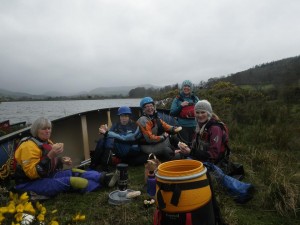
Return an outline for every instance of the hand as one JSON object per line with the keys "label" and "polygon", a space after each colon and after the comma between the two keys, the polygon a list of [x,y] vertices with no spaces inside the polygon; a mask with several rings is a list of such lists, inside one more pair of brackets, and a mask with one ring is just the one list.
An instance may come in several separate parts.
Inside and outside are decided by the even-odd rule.
{"label": "hand", "polygon": [[182,107],[188,106],[189,104],[189,102],[187,101],[183,101],[181,104]]}
{"label": "hand", "polygon": [[72,165],[72,161],[70,157],[62,157],[62,160],[63,164],[68,165],[68,166]]}
{"label": "hand", "polygon": [[169,135],[166,131],[165,133],[164,131],[163,136],[166,140],[167,139]]}
{"label": "hand", "polygon": [[52,145],[52,149],[49,151],[48,156],[50,158],[54,158],[56,157],[64,151],[64,144],[62,143],[57,143]]}
{"label": "hand", "polygon": [[182,127],[180,126],[178,127],[174,127],[174,132],[176,132],[176,133],[182,130]]}
{"label": "hand", "polygon": [[181,142],[179,142],[178,145],[179,149],[180,147],[180,152],[184,154],[189,154],[191,150],[185,143]]}
{"label": "hand", "polygon": [[189,147],[186,147],[181,149],[181,153],[186,155],[190,154],[191,150]]}
{"label": "hand", "polygon": [[104,134],[108,131],[108,127],[106,123],[105,125],[101,125],[99,128],[99,134]]}
{"label": "hand", "polygon": [[181,153],[181,149],[177,149],[173,152],[176,154]]}

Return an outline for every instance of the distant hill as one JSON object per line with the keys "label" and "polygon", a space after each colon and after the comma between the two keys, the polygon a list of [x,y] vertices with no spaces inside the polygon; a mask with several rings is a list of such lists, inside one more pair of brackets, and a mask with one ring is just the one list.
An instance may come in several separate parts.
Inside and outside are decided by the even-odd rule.
{"label": "distant hill", "polygon": [[127,96],[130,90],[131,90],[138,87],[151,88],[160,88],[159,86],[155,86],[150,84],[141,84],[143,85],[127,86],[109,87],[99,87],[88,92],[89,95],[98,95],[105,96],[120,95]]}
{"label": "distant hill", "polygon": [[160,88],[159,86],[155,86],[150,84],[141,84],[143,85],[129,86],[108,87],[99,87],[94,89],[90,91],[83,92],[79,92],[75,94],[71,95],[67,95],[62,93],[49,91],[44,93],[40,95],[34,95],[26,93],[16,92],[9,91],[4,89],[0,89],[0,97],[6,98],[21,99],[45,99],[51,97],[68,96],[66,97],[79,96],[86,96],[90,95],[95,96],[95,95],[100,96],[104,96],[104,97],[108,96],[119,95],[124,96],[128,96],[130,90],[138,87],[151,88]]}
{"label": "distant hill", "polygon": [[0,89],[0,96],[5,97],[9,97],[18,99],[23,97],[27,98],[36,99],[44,98],[47,96],[43,95],[34,95],[22,92],[14,92],[3,89]]}
{"label": "distant hill", "polygon": [[293,57],[267,63],[261,64],[247,70],[232,74],[226,77],[223,77],[217,80],[227,81],[237,85],[261,85],[272,84],[276,86],[285,85],[289,85],[300,84],[300,56],[295,56],[297,57]]}

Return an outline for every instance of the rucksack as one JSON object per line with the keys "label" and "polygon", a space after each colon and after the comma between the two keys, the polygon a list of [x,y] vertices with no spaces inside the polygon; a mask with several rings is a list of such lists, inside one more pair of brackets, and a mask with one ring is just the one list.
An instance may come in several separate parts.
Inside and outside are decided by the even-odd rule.
{"label": "rucksack", "polygon": [[212,126],[219,126],[222,130],[223,131],[222,142],[224,146],[224,148],[221,156],[215,164],[221,161],[221,160],[225,160],[228,161],[230,156],[231,150],[228,143],[229,137],[229,130],[227,126],[224,122],[217,120],[210,120],[205,126],[205,131],[209,131],[207,130]]}

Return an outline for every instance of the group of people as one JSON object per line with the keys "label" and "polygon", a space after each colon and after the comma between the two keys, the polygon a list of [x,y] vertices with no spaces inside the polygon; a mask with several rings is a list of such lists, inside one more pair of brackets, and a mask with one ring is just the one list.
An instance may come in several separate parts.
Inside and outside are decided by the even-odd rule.
{"label": "group of people", "polygon": [[[92,191],[98,189],[111,183],[112,174],[104,171],[97,171],[97,165],[112,163],[114,155],[122,162],[132,165],[141,165],[147,162],[149,153],[153,153],[162,161],[166,161],[187,158],[218,163],[224,155],[225,150],[228,139],[227,133],[219,125],[219,119],[213,112],[211,104],[206,100],[201,100],[193,94],[193,85],[191,81],[185,80],[182,85],[179,95],[175,97],[171,105],[170,114],[177,118],[178,126],[173,126],[167,123],[159,117],[156,109],[154,100],[150,97],[142,98],[140,102],[141,116],[136,122],[131,119],[132,113],[130,108],[126,106],[122,106],[118,110],[119,121],[113,125],[110,129],[105,125],[99,126],[99,133],[103,135],[98,142],[93,156],[91,161],[90,170],[71,169],[63,170],[61,169],[64,164],[71,165],[71,158],[58,156],[63,152],[64,148],[62,143],[54,143],[50,140],[52,128],[51,122],[45,118],[39,118],[31,125],[31,132],[32,136],[21,141],[19,146],[15,152],[16,165],[15,181],[16,179],[16,189],[20,191],[31,191],[41,195],[54,196],[61,192],[73,190],[79,191],[83,193]],[[178,143],[186,143],[183,145]]]}

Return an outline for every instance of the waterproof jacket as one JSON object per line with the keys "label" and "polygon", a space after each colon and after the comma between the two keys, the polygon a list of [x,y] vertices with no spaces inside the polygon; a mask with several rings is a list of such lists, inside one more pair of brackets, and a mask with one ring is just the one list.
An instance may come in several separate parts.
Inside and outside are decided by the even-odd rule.
{"label": "waterproof jacket", "polygon": [[174,97],[170,110],[170,114],[173,116],[177,117],[178,121],[178,125],[182,126],[183,127],[194,127],[196,126],[196,122],[194,118],[189,119],[185,118],[181,118],[179,114],[183,108],[180,104],[184,101],[190,102],[188,103],[193,104],[195,105],[199,100],[199,98],[193,94],[189,96],[188,97],[183,94],[183,92],[180,92],[179,97],[178,95],[175,99]]}
{"label": "waterproof jacket", "polygon": [[106,139],[105,148],[110,149],[114,149],[117,155],[121,157],[125,156],[127,154],[131,151],[140,151],[140,149],[138,145],[138,141],[141,137],[142,135],[137,124],[133,121],[131,119],[127,125],[123,125],[119,122],[115,123],[111,128],[105,135]]}
{"label": "waterproof jacket", "polygon": [[197,132],[192,144],[191,152],[191,156],[201,161],[207,161],[211,162],[216,163],[224,156],[225,150],[227,146],[228,140],[228,136],[225,131],[222,127],[219,122],[212,118],[207,123],[203,124],[199,123],[200,131]]}
{"label": "waterproof jacket", "polygon": [[15,179],[17,183],[22,183],[31,180],[47,177],[56,171],[61,165],[58,158],[51,159],[47,156],[48,152],[52,149],[53,142],[49,140],[47,142],[43,142],[37,139],[31,137],[20,141],[21,143],[15,152],[16,168],[15,175]]}
{"label": "waterproof jacket", "polygon": [[138,124],[143,135],[143,137],[141,143],[144,144],[154,144],[159,143],[167,139],[166,138],[163,134],[166,132],[170,133],[174,133],[174,127],[168,124],[161,119],[157,116],[156,112],[153,116],[143,115],[138,119],[137,124]]}

